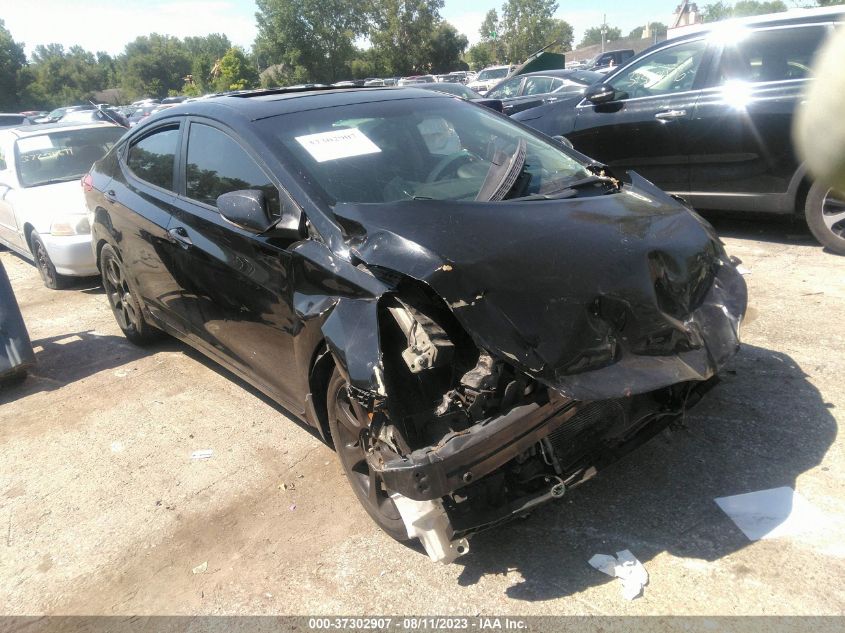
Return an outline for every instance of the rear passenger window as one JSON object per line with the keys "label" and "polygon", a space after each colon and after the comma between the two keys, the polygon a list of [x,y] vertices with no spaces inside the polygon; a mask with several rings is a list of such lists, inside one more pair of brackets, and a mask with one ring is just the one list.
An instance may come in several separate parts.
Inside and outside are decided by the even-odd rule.
{"label": "rear passenger window", "polygon": [[280,202],[278,190],[263,171],[236,141],[221,131],[208,125],[193,123],[190,128],[188,140],[187,161],[186,194],[191,199],[213,206],[217,205],[217,197],[228,192],[253,189],[264,191],[270,214],[277,217],[280,213]]}
{"label": "rear passenger window", "polygon": [[552,90],[553,79],[549,77],[530,77],[526,79],[524,91],[524,95],[532,95],[548,93]]}
{"label": "rear passenger window", "polygon": [[823,25],[757,31],[750,34],[742,41],[725,49],[721,65],[721,81],[771,82],[806,78],[810,76],[813,57],[828,31]]}
{"label": "rear passenger window", "polygon": [[173,191],[173,175],[175,158],[179,140],[179,129],[177,125],[156,131],[130,146],[126,162],[129,168],[136,177],[159,187]]}

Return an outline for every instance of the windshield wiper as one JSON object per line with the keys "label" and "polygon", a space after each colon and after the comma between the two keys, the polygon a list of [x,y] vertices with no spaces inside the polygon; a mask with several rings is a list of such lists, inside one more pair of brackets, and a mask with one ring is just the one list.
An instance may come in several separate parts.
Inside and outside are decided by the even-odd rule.
{"label": "windshield wiper", "polygon": [[618,191],[621,187],[618,181],[612,178],[605,176],[593,175],[564,184],[564,188],[530,194],[522,197],[514,198],[512,200],[522,201],[533,200],[550,200],[570,198],[577,196],[579,189],[600,183],[604,183],[611,186],[614,191]]}
{"label": "windshield wiper", "polygon": [[475,201],[500,201],[508,194],[521,175],[526,160],[527,146],[524,139],[520,139],[513,154],[509,156],[502,150],[497,150],[494,154],[492,161]]}
{"label": "windshield wiper", "polygon": [[65,182],[69,182],[80,179],[81,175],[79,176],[72,176],[60,178],[56,178],[40,182],[35,183],[28,186],[33,187],[54,184]]}

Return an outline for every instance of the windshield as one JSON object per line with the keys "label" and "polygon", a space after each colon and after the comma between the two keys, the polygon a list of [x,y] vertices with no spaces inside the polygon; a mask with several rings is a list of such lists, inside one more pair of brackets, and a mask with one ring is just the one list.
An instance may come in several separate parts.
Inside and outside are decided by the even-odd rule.
{"label": "windshield", "polygon": [[421,88],[454,95],[462,98],[470,100],[480,98],[479,94],[469,88],[460,84],[450,83],[438,83],[436,84],[428,84]]}
{"label": "windshield", "polygon": [[31,187],[56,182],[78,179],[89,170],[92,164],[104,156],[123,134],[124,130],[120,127],[104,126],[102,127],[68,131],[56,131],[41,135],[22,138],[16,141],[17,166],[19,179],[23,187]]}
{"label": "windshield", "polygon": [[445,96],[425,99],[404,99],[340,106],[277,116],[261,122],[264,134],[278,138],[306,180],[324,194],[328,204],[343,203],[385,203],[418,199],[471,201],[476,199],[497,155],[515,153],[521,139],[525,141],[525,163],[519,179],[519,191],[507,197],[552,191],[590,175],[584,166],[555,145],[480,107]]}
{"label": "windshield", "polygon": [[477,81],[485,81],[495,79],[503,78],[507,76],[508,72],[508,67],[493,69],[489,69],[481,71],[477,77]]}

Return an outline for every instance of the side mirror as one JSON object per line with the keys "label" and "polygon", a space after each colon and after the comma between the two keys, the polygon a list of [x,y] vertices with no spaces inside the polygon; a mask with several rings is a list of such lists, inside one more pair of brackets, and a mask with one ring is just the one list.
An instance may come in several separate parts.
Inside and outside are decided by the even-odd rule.
{"label": "side mirror", "polygon": [[559,143],[571,149],[575,149],[571,141],[565,137],[561,135],[556,135],[552,137],[552,138]]}
{"label": "side mirror", "polygon": [[619,93],[611,86],[603,83],[590,86],[585,92],[585,98],[593,104],[599,104],[608,103],[623,98],[624,93]]}
{"label": "side mirror", "polygon": [[220,213],[226,220],[244,229],[254,233],[261,233],[266,231],[275,223],[268,212],[264,193],[259,190],[239,190],[220,195],[217,199],[217,206]]}

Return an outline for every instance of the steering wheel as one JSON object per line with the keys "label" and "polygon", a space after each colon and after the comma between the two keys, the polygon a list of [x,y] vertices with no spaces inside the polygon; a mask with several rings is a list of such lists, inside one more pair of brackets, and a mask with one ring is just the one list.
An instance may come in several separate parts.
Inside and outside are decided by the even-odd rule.
{"label": "steering wheel", "polygon": [[472,153],[465,149],[444,156],[435,166],[426,178],[427,183],[435,182],[448,170],[452,168],[456,170],[461,162],[471,162],[475,158]]}

